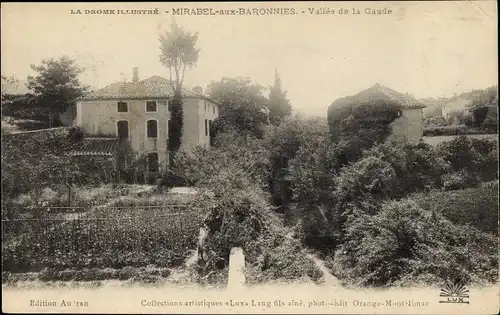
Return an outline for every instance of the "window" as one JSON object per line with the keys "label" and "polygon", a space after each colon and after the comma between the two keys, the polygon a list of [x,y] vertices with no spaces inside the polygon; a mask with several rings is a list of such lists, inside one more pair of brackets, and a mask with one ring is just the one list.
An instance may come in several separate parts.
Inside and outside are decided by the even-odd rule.
{"label": "window", "polygon": [[118,138],[122,139],[127,138],[129,137],[128,122],[129,121],[118,121],[117,124],[117,128]]}
{"label": "window", "polygon": [[117,111],[120,112],[128,112],[128,103],[126,102],[117,102]]}
{"label": "window", "polygon": [[213,109],[213,114],[217,113],[216,112],[216,107],[214,104]]}
{"label": "window", "polygon": [[205,111],[207,111],[207,103],[205,100],[204,104],[205,108]]}
{"label": "window", "polygon": [[206,118],[205,120],[205,134],[207,137],[208,133],[208,122]]}
{"label": "window", "polygon": [[209,127],[210,141],[210,145],[213,145],[214,143],[214,132],[212,126],[213,128],[213,121],[211,120],[210,119],[208,123]]}
{"label": "window", "polygon": [[158,122],[155,120],[148,120],[147,123],[147,137],[150,138],[157,138],[158,136]]}
{"label": "window", "polygon": [[158,153],[156,152],[150,152],[152,153],[148,153],[148,172],[156,173],[159,172]]}
{"label": "window", "polygon": [[155,101],[146,101],[146,112],[156,112],[157,110],[157,102]]}

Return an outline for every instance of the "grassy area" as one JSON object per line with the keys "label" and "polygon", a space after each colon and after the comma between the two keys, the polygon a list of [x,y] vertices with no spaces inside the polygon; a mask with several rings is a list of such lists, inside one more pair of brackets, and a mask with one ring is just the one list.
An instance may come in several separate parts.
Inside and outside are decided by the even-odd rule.
{"label": "grassy area", "polygon": [[488,183],[482,187],[451,191],[436,191],[429,193],[415,195],[412,197],[422,208],[439,213],[443,214],[447,219],[456,224],[473,226],[485,232],[492,233],[498,236],[498,213],[499,209],[498,202],[498,181]]}

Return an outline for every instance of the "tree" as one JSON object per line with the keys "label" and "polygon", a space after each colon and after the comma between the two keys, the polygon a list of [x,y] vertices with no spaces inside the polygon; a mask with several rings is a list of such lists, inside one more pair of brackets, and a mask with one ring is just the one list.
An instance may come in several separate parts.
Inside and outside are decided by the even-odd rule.
{"label": "tree", "polygon": [[173,22],[171,26],[171,30],[166,30],[164,34],[160,35],[160,62],[169,69],[170,75],[170,82],[174,91],[174,95],[170,105],[170,109],[172,116],[169,126],[169,151],[177,151],[181,145],[183,122],[182,99],[182,87],[186,68],[194,66],[198,60],[199,50],[195,47],[198,39],[198,33],[192,33],[183,29]]}
{"label": "tree", "polygon": [[40,65],[31,65],[31,68],[38,73],[35,77],[28,75],[28,83],[27,87],[32,90],[35,97],[35,101],[39,106],[43,108],[50,127],[53,126],[55,114],[61,114],[73,103],[75,99],[83,95],[87,91],[88,87],[81,84],[78,77],[84,70],[76,65],[75,61],[66,56],[63,56],[58,59],[46,59],[42,60]]}
{"label": "tree", "polygon": [[227,77],[218,82],[212,81],[209,85],[207,90],[209,96],[221,104],[219,118],[214,121],[214,127],[217,132],[223,132],[233,130],[244,136],[254,136],[261,137],[263,134],[263,127],[267,122],[267,116],[264,110],[268,100],[262,95],[263,87],[254,83],[248,78],[227,78]]}
{"label": "tree", "polygon": [[6,94],[8,94],[10,89],[15,89],[17,88],[19,84],[19,80],[12,76],[6,77],[8,76],[1,75],[1,94],[2,100]]}
{"label": "tree", "polygon": [[274,86],[270,86],[269,102],[270,118],[271,123],[275,124],[279,124],[283,119],[291,113],[292,109],[291,105],[289,101],[286,97],[286,91],[283,91],[281,85],[281,80],[278,72],[276,68],[275,73],[275,81]]}
{"label": "tree", "polygon": [[67,154],[70,151],[79,146],[83,135],[82,131],[76,127],[69,130],[63,129],[42,130],[34,133],[24,133],[7,136],[2,138],[2,192],[4,197],[10,198],[19,194],[34,191],[37,197],[47,185],[57,183],[63,183],[66,179],[73,180],[78,176],[78,167]]}

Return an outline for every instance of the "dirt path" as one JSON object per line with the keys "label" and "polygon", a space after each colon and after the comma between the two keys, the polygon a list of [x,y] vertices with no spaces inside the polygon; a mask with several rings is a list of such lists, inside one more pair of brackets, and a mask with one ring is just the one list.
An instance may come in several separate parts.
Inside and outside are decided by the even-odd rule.
{"label": "dirt path", "polygon": [[327,269],[324,264],[324,261],[317,257],[315,254],[305,251],[306,256],[314,262],[318,268],[323,274],[324,284],[330,286],[341,286],[341,282],[334,276]]}
{"label": "dirt path", "polygon": [[[334,276],[332,275],[326,267],[323,260],[317,257],[317,255],[306,249],[302,249],[302,253],[311,260],[312,260],[321,272],[322,272],[324,281],[324,285],[333,286],[342,286],[340,281]],[[285,237],[289,239],[294,239],[293,232],[289,232]]]}
{"label": "dirt path", "polygon": [[188,257],[185,261],[183,265],[181,267],[173,269],[171,275],[165,280],[169,283],[178,284],[185,284],[191,282],[192,282],[192,280],[190,276],[190,270],[193,264],[195,264],[197,260],[198,254],[197,250],[194,250]]}

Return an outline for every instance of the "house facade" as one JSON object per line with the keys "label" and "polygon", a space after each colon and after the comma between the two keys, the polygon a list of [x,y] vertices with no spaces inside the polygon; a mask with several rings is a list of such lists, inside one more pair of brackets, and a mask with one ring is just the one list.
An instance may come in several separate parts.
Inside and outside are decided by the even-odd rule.
{"label": "house facade", "polygon": [[[89,93],[76,102],[76,117],[72,125],[81,127],[85,135],[94,139],[93,144],[99,139],[117,138],[128,143],[135,154],[144,157],[147,162],[147,173],[163,173],[168,167],[169,156],[168,147],[170,111],[169,102],[173,94],[173,90],[169,80],[158,76],[139,81],[137,69],[134,69],[134,74],[132,82],[119,82]],[[195,90],[183,89],[183,124],[182,149],[188,149],[197,146],[210,147],[210,129],[212,122],[219,114],[219,104],[203,95],[199,88]]]}
{"label": "house facade", "polygon": [[424,128],[423,121],[423,113],[422,108],[403,108],[401,112],[401,116],[395,119],[391,124],[392,132],[387,140],[392,141],[407,141],[411,143],[417,144],[422,139],[423,135]]}

